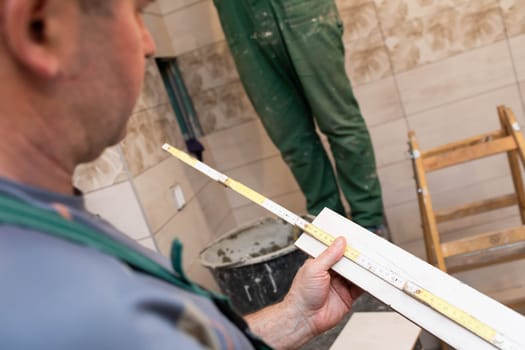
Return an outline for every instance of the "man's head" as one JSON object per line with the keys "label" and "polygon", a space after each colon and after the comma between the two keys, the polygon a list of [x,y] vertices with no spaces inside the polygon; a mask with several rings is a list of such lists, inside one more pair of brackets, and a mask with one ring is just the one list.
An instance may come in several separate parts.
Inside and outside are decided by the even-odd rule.
{"label": "man's head", "polygon": [[92,160],[102,152],[104,148],[121,140],[128,119],[140,91],[143,77],[145,57],[154,53],[154,46],[151,36],[144,26],[140,12],[151,0],[0,0],[0,77],[3,81],[0,91],[0,128],[10,128],[16,133],[35,142],[37,147],[45,145],[56,162],[65,167],[74,167],[77,163]]}

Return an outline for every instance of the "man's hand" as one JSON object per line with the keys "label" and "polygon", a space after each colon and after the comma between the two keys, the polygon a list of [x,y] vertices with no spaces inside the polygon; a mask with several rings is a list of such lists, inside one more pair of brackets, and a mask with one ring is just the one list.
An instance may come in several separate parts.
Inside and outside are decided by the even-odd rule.
{"label": "man's hand", "polygon": [[256,313],[245,317],[253,331],[277,349],[294,349],[305,343],[312,338],[333,327],[349,312],[355,299],[362,294],[362,290],[330,270],[333,265],[342,258],[346,245],[344,238],[339,238],[317,258],[307,260],[297,273],[292,284],[290,291],[281,303],[268,307]]}
{"label": "man's hand", "polygon": [[336,325],[350,310],[355,299],[363,293],[360,289],[329,269],[342,258],[346,245],[346,241],[342,237],[337,239],[334,243],[319,256],[315,259],[310,259],[306,261],[297,274],[290,290],[284,301],[296,309],[308,323],[313,335],[318,335]]}

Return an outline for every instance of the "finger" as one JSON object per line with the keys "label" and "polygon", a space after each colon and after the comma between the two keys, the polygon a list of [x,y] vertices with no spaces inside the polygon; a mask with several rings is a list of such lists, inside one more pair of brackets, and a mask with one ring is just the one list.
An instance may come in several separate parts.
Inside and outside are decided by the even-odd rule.
{"label": "finger", "polygon": [[315,266],[321,270],[328,270],[337,262],[341,259],[344,253],[346,246],[346,240],[342,237],[338,237],[324,252],[315,259]]}
{"label": "finger", "polygon": [[365,292],[362,289],[356,285],[352,285],[350,288],[350,293],[353,299],[355,300]]}

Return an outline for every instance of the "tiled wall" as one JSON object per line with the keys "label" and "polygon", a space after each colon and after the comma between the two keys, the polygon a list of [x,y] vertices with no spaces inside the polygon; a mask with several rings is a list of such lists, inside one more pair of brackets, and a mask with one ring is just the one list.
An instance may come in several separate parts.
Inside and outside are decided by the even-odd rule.
{"label": "tiled wall", "polygon": [[[423,256],[422,234],[412,169],[407,147],[407,131],[415,130],[423,149],[499,128],[495,107],[499,104],[508,104],[524,122],[525,77],[525,0],[339,0],[338,4],[345,29],[346,67],[372,136],[383,190],[387,217],[395,243]],[[269,140],[241,88],[211,0],[158,0],[158,7],[150,15],[164,21],[164,32],[170,37],[161,45],[161,50],[177,56],[204,129],[207,161],[230,175],[262,192],[294,211],[305,211],[304,199],[278,152]],[[495,157],[434,173],[428,178],[436,208],[487,197],[512,189],[505,158]],[[217,211],[202,207],[205,218],[217,224],[215,234],[267,213],[232,193],[226,192],[225,197],[230,208]],[[441,225],[446,239],[472,232],[479,232],[519,223],[517,209],[507,209],[492,213]],[[458,276],[488,293],[523,282],[523,263],[516,263]],[[222,192],[208,183],[199,194],[215,198],[214,191]]]}

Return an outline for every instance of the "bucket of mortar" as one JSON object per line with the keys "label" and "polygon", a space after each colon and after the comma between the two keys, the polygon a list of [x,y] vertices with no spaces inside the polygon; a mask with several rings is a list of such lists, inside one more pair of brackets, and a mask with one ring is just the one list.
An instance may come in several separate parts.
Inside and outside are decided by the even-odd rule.
{"label": "bucket of mortar", "polygon": [[[209,269],[224,294],[229,297],[236,311],[243,315],[254,312],[264,307],[280,301],[288,291],[298,268],[306,261],[307,255],[295,247],[293,243],[300,233],[300,230],[280,219],[267,217],[232,230],[207,246],[200,254],[200,262]],[[311,217],[303,216],[308,221]]]}

